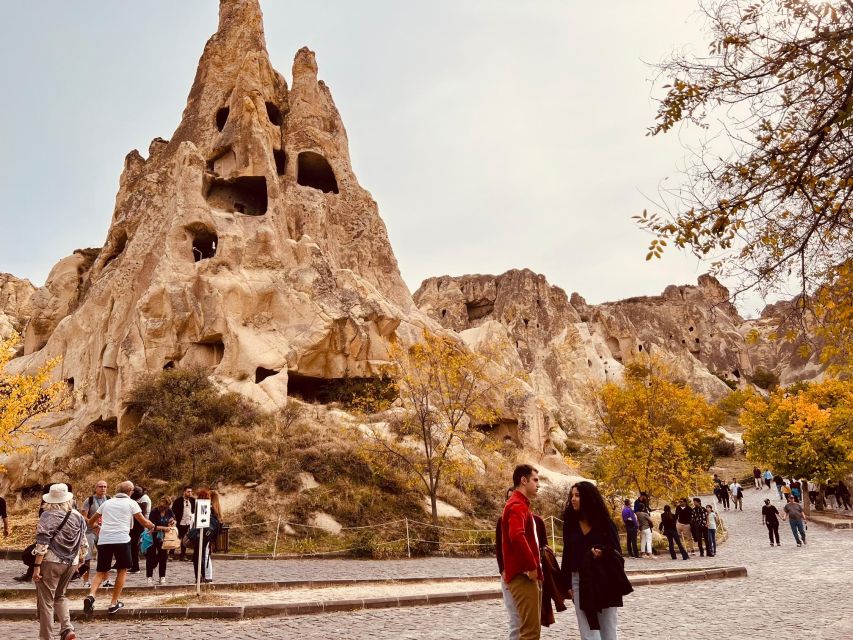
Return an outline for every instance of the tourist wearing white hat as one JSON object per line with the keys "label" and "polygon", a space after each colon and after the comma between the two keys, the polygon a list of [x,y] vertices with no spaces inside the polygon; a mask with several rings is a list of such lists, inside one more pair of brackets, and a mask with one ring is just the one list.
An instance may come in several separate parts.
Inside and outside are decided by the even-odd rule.
{"label": "tourist wearing white hat", "polygon": [[35,537],[33,582],[37,585],[37,607],[40,623],[39,640],[51,640],[53,636],[53,625],[54,613],[60,622],[60,640],[75,640],[77,636],[72,625],[65,593],[68,584],[75,572],[81,556],[87,553],[87,544],[85,538],[86,526],[84,517],[73,508],[73,495],[66,484],[51,484],[48,493],[43,495],[43,510],[40,516]]}

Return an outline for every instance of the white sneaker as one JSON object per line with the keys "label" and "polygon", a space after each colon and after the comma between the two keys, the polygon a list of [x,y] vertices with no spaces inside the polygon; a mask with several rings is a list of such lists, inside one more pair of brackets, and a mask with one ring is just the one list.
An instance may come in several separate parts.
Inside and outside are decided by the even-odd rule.
{"label": "white sneaker", "polygon": [[90,582],[83,582],[82,587],[87,589],[90,588],[91,584]]}
{"label": "white sneaker", "polygon": [[108,579],[101,584],[101,588],[109,588],[114,586],[114,582]]}
{"label": "white sneaker", "polygon": [[147,577],[146,582],[147,585],[150,586],[154,585],[154,581],[153,577]]}
{"label": "white sneaker", "polygon": [[161,585],[165,585],[166,583],[166,578],[164,577],[160,577],[159,580],[159,584]]}

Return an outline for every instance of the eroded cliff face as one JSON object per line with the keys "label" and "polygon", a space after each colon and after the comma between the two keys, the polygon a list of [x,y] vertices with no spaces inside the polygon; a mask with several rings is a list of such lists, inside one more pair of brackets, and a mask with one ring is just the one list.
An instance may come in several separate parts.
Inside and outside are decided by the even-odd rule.
{"label": "eroded cliff face", "polygon": [[0,339],[6,339],[14,333],[21,334],[26,323],[32,314],[32,297],[36,289],[28,280],[18,278],[8,273],[0,273]]}
{"label": "eroded cliff face", "polygon": [[745,321],[729,302],[729,291],[712,276],[701,275],[696,286],[670,286],[659,296],[641,297],[591,306],[576,292],[569,298],[562,289],[548,284],[544,276],[525,270],[513,270],[500,275],[440,276],[426,280],[414,295],[415,302],[430,318],[457,332],[473,349],[498,351],[505,368],[527,376],[537,399],[519,419],[527,432],[527,444],[547,453],[571,432],[588,433],[594,423],[589,392],[596,384],[621,378],[623,367],[644,353],[661,357],[678,377],[711,400],[718,400],[730,391],[728,384],[746,387],[758,367],[777,373],[783,382],[818,377],[824,369],[796,354],[796,347],[769,338],[779,325],[779,312],[769,308],[760,320]]}
{"label": "eroded cliff face", "polygon": [[[346,132],[328,88],[319,78],[314,53],[303,48],[294,56],[292,88],[269,63],[258,0],[220,0],[219,28],[206,44],[180,125],[170,140],[154,139],[145,158],[134,149],[126,158],[107,239],[102,249],[75,252],[55,265],[45,286],[35,291],[8,279],[0,282],[0,311],[15,306],[17,316],[0,316],[0,329],[24,329],[24,354],[10,363],[15,370],[32,370],[56,355],[64,358],[56,375],[74,387],[74,405],[63,418],[79,430],[90,424],[118,430],[138,419],[126,410],[127,393],[141,375],[168,367],[205,366],[222,387],[238,391],[269,408],[286,403],[289,379],[307,396],[316,380],[372,376],[386,360],[388,341],[396,335],[408,340],[425,321],[402,279],[375,201],[358,183],[351,166]],[[62,453],[59,445],[49,455]]]}

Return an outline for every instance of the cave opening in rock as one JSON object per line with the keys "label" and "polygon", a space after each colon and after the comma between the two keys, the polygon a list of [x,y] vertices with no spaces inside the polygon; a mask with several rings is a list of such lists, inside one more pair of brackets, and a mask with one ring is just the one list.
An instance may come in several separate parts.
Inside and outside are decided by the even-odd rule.
{"label": "cave opening in rock", "polygon": [[182,367],[193,367],[212,368],[218,366],[221,362],[224,356],[224,351],[225,347],[221,335],[216,334],[190,344],[180,362]]}
{"label": "cave opening in rock", "polygon": [[96,433],[105,433],[111,435],[116,435],[118,432],[118,421],[116,417],[105,418],[101,417],[89,424],[89,428]]}
{"label": "cave opening in rock", "polygon": [[397,397],[391,380],[381,376],[369,377],[323,378],[288,372],[287,397],[294,397],[306,402],[324,404],[339,402],[345,405],[351,405],[356,398],[369,397],[387,401],[391,401]]}
{"label": "cave opening in rock", "polygon": [[268,369],[263,367],[257,367],[255,374],[255,383],[258,384],[264,380],[270,377],[277,375],[279,372],[279,370]]}
{"label": "cave opening in rock", "polygon": [[519,422],[516,420],[505,418],[492,423],[476,424],[472,427],[478,431],[487,435],[490,439],[507,444],[509,442],[519,447],[520,443]]}
{"label": "cave opening in rock", "polygon": [[274,150],[273,154],[276,168],[276,171],[279,176],[285,175],[286,167],[286,155],[284,150],[278,149],[279,150]]}
{"label": "cave opening in rock", "polygon": [[174,361],[170,360],[164,364],[163,369],[164,370],[172,370],[176,367]]}
{"label": "cave opening in rock", "polygon": [[280,109],[276,105],[271,102],[267,101],[265,104],[268,118],[271,123],[276,126],[280,126],[282,123],[282,117]]}
{"label": "cave opening in rock", "polygon": [[266,213],[268,205],[268,200],[266,180],[263,176],[244,176],[231,179],[224,179],[214,178],[206,197],[209,204],[213,207],[227,211],[253,216],[260,216]]}
{"label": "cave opening in rock", "polygon": [[194,261],[198,262],[202,260],[213,258],[216,254],[218,242],[218,237],[216,233],[204,226],[198,226],[187,230],[192,234],[192,253]]}
{"label": "cave opening in rock", "polygon": [[338,187],[335,175],[328,161],[321,155],[317,153],[309,151],[299,153],[297,161],[297,184],[317,189],[326,193],[338,193]]}
{"label": "cave opening in rock", "polygon": [[217,110],[215,120],[217,129],[222,132],[227,122],[230,113],[230,109],[227,105]]}
{"label": "cave opening in rock", "polygon": [[466,303],[466,310],[469,323],[479,319],[484,318],[492,314],[494,310],[494,302],[486,299],[482,299]]}

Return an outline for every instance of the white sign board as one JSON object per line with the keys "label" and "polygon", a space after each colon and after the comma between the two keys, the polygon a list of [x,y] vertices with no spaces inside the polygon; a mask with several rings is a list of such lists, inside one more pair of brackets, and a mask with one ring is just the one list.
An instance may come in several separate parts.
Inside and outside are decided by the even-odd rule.
{"label": "white sign board", "polygon": [[195,524],[195,528],[207,528],[210,526],[211,514],[211,501],[208,499],[199,499],[196,501]]}

